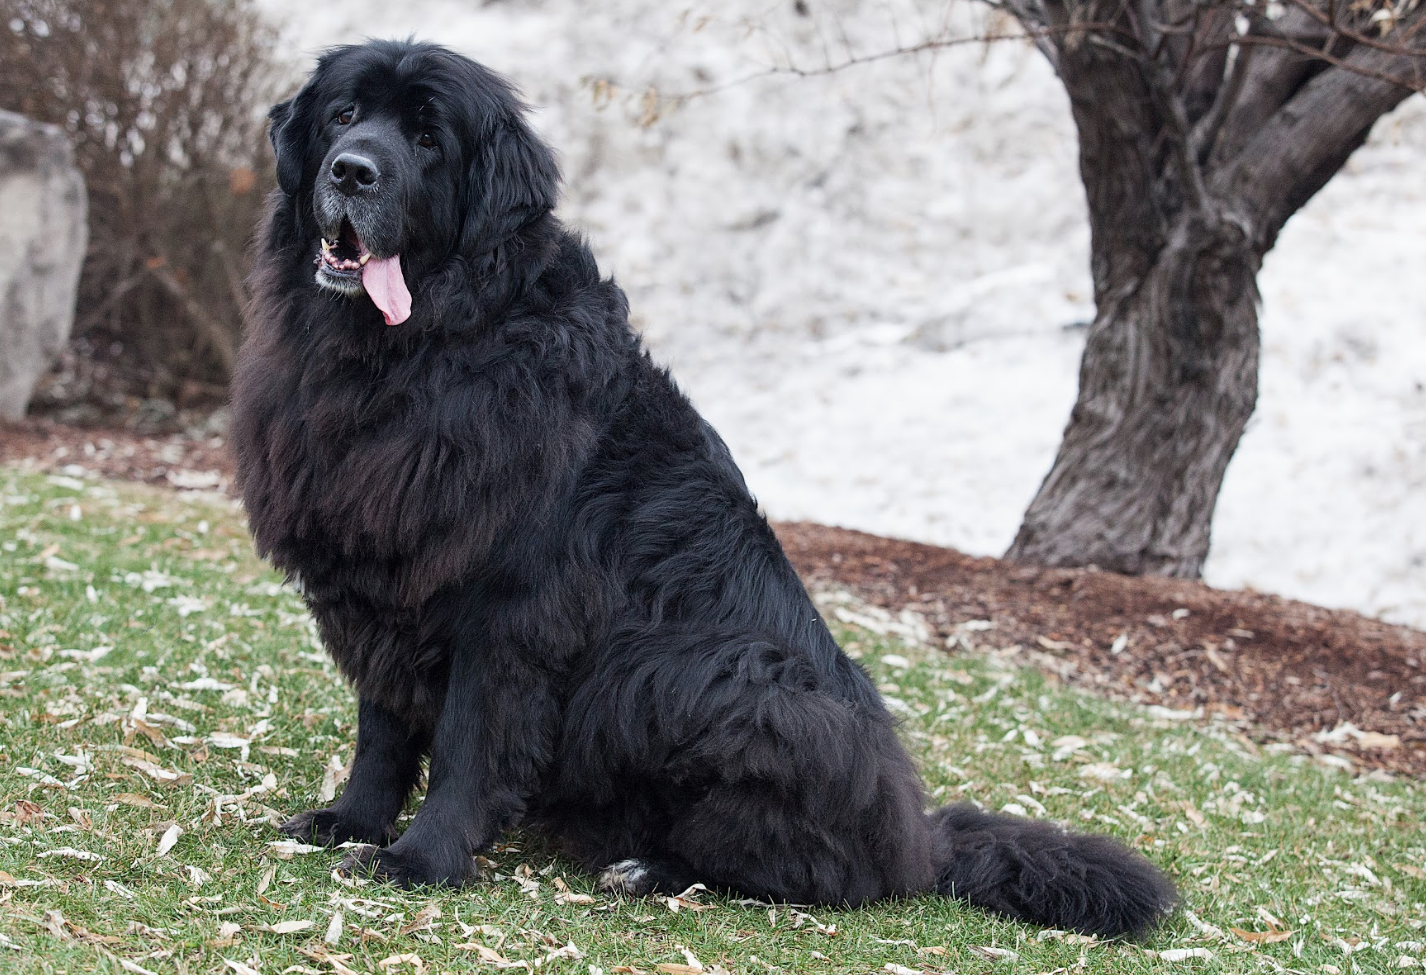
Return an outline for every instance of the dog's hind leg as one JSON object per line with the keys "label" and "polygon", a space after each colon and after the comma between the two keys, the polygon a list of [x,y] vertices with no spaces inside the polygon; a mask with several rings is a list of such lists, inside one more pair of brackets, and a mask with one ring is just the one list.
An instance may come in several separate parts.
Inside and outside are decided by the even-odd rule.
{"label": "dog's hind leg", "polygon": [[293,817],[281,825],[281,831],[302,841],[333,846],[349,841],[378,844],[389,843],[395,839],[395,821],[419,777],[424,738],[412,730],[399,716],[368,699],[361,699],[359,706],[357,744],[349,782],[338,800],[329,808],[308,810]]}
{"label": "dog's hind leg", "polygon": [[919,794],[845,795],[847,816],[830,811],[825,800],[836,794],[837,782],[800,783],[802,790],[828,790],[828,795],[789,794],[776,782],[751,780],[717,786],[689,808],[688,813],[671,831],[669,849],[675,863],[691,864],[691,876],[675,878],[675,886],[693,878],[710,886],[768,900],[810,904],[858,905],[890,896],[915,894],[928,887],[931,879],[923,851],[929,840],[922,813],[914,800]]}
{"label": "dog's hind leg", "polygon": [[597,881],[601,889],[613,893],[637,897],[658,893],[673,895],[680,894],[699,881],[695,869],[685,862],[668,858],[648,859],[630,858],[611,864],[599,871]]}
{"label": "dog's hind leg", "polygon": [[711,888],[772,901],[811,904],[861,904],[891,895],[913,893],[930,883],[925,859],[898,867],[896,861],[927,841],[923,812],[913,804],[897,810],[894,796],[879,796],[874,808],[862,809],[856,817],[840,821],[798,797],[789,795],[775,781],[750,781],[717,785],[689,803],[685,814],[675,820],[662,845],[650,853],[610,863],[598,871],[598,884],[605,890],[630,896],[678,894],[696,882]]}
{"label": "dog's hind leg", "polygon": [[[606,791],[648,790],[667,819],[636,842],[604,846],[605,859],[593,860],[605,887],[632,894],[677,893],[693,881],[763,899],[805,903],[851,904],[927,890],[935,880],[919,781],[872,689],[853,684],[834,659],[818,663],[810,651],[743,634],[665,632],[644,635],[591,680],[572,707],[572,766],[579,771],[602,769]],[[623,767],[638,773],[621,778]]]}

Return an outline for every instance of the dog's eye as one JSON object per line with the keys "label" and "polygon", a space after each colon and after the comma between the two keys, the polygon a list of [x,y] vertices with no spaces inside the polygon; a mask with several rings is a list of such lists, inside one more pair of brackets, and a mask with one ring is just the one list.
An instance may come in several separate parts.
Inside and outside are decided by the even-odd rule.
{"label": "dog's eye", "polygon": [[436,148],[438,145],[437,139],[433,133],[429,131],[424,131],[418,137],[417,144],[423,148],[430,149]]}
{"label": "dog's eye", "polygon": [[355,111],[353,106],[348,106],[342,110],[336,115],[334,120],[341,125],[349,125],[353,120]]}

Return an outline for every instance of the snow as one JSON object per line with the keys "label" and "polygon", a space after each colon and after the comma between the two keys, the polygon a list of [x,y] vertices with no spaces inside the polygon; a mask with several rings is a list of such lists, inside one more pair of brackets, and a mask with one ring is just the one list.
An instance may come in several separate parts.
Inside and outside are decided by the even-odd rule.
{"label": "snow", "polygon": [[[535,124],[560,152],[567,182],[561,216],[587,233],[602,264],[628,291],[637,327],[728,442],[769,516],[812,520],[990,554],[1003,552],[1052,459],[1074,398],[1084,323],[1092,317],[1087,227],[1067,98],[1039,53],[1019,42],[962,45],[808,76],[766,73],[771,66],[816,69],[951,31],[963,37],[1005,26],[981,5],[890,0],[820,0],[800,17],[791,2],[748,0],[670,5],[644,0],[491,3],[359,0],[302,8],[261,0],[285,24],[284,49],[299,63],[328,44],[411,35],[449,45],[514,78],[536,110]],[[1346,168],[1289,224],[1260,276],[1263,347],[1260,404],[1225,478],[1205,578],[1216,586],[1255,588],[1426,627],[1426,291],[1412,285],[1426,249],[1426,193],[1419,175],[1426,143],[1426,107],[1418,96],[1383,121]]]}

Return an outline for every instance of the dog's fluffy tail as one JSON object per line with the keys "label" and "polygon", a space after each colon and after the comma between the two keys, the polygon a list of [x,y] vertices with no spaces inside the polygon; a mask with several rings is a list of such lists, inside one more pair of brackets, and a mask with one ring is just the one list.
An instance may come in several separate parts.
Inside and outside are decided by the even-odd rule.
{"label": "dog's fluffy tail", "polygon": [[1107,937],[1142,934],[1175,906],[1178,895],[1172,882],[1150,862],[1109,837],[1068,833],[1055,824],[987,813],[967,804],[943,808],[930,816],[936,851],[937,891],[1030,923]]}

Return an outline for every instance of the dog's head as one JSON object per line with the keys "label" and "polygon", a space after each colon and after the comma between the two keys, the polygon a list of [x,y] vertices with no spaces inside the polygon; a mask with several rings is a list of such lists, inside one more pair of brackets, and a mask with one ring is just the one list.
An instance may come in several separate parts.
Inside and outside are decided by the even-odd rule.
{"label": "dog's head", "polygon": [[552,153],[526,124],[523,107],[508,82],[475,62],[433,44],[378,41],[328,50],[299,94],[271,109],[269,131],[276,155],[281,208],[288,206],[299,249],[310,248],[318,286],[349,296],[369,295],[392,325],[411,313],[409,284],[457,255],[475,260],[554,207],[559,174]]}

